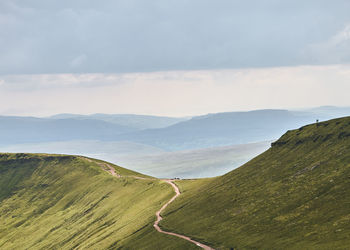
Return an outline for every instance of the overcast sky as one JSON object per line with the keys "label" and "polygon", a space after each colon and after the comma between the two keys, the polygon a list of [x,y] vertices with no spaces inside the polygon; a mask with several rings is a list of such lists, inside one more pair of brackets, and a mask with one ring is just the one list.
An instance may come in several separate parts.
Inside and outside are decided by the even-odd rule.
{"label": "overcast sky", "polygon": [[[349,90],[350,36],[350,0],[283,0],[146,0],[1,0],[0,6],[0,114],[33,114],[40,115],[61,112],[90,113],[96,112],[113,113],[138,113],[184,115],[254,108],[311,106],[316,105],[350,105],[348,98],[342,94]],[[283,93],[289,97],[284,98],[276,97],[275,93]],[[304,98],[294,99],[291,94],[304,96]],[[304,89],[302,85],[308,86],[313,89]],[[261,73],[265,85],[261,85]],[[305,98],[311,91],[315,94]]]}
{"label": "overcast sky", "polygon": [[350,1],[346,0],[254,0],[137,0],[0,0],[0,73],[5,74],[34,73],[105,73],[172,70],[283,66],[311,64],[350,63],[350,47],[349,43],[350,29]]}

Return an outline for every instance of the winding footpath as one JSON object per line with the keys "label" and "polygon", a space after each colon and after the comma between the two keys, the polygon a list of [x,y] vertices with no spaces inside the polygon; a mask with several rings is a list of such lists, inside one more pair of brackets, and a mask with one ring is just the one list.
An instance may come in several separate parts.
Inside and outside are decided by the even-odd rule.
{"label": "winding footpath", "polygon": [[171,179],[166,179],[168,180],[163,180],[172,186],[176,194],[164,205],[162,207],[158,212],[157,210],[156,214],[157,218],[154,224],[154,226],[158,232],[178,237],[186,240],[206,250],[214,250],[214,249],[206,245],[196,241],[187,236],[171,232],[169,232],[162,230],[159,226],[159,222],[163,219],[160,214],[167,206],[171,203],[181,194],[178,187],[177,186]]}
{"label": "winding footpath", "polygon": [[[161,233],[174,236],[188,241],[206,250],[215,250],[215,249],[194,240],[187,236],[171,232],[169,232],[162,230],[159,226],[159,222],[163,219],[160,214],[163,210],[167,208],[167,206],[173,202],[181,193],[177,185],[173,182],[175,180],[169,179],[163,179],[163,181],[164,181],[170,185],[171,185],[175,192],[175,196],[174,196],[156,212],[156,220],[153,225],[158,232]],[[104,170],[113,176],[117,178],[123,177],[122,176],[118,174],[112,166],[106,163],[102,163],[94,161],[96,163]],[[126,176],[124,177],[129,177],[137,179],[149,180],[153,180],[155,179],[135,176]],[[92,162],[92,160],[84,157],[84,159],[90,162]]]}

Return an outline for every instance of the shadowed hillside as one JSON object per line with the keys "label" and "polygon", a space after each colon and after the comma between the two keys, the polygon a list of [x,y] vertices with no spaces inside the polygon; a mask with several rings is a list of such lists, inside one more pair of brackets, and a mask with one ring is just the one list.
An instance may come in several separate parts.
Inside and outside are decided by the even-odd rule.
{"label": "shadowed hillside", "polygon": [[190,249],[196,246],[183,240],[156,232],[152,225],[155,219],[155,212],[167,201],[173,196],[173,190],[169,185],[157,179],[136,179],[131,176],[144,177],[146,176],[115,166],[116,172],[123,177],[117,178],[112,176],[102,169],[104,162],[74,156],[34,154],[0,154],[0,249],[120,249],[167,249],[168,247]]}
{"label": "shadowed hillside", "polygon": [[192,236],[217,248],[258,249],[343,249],[350,244],[350,218],[349,214],[350,196],[350,117],[309,125],[286,133],[267,151],[241,167],[223,176],[211,179],[184,181],[177,181],[184,192],[182,196],[171,205],[165,214],[165,218],[162,222],[162,227]]}

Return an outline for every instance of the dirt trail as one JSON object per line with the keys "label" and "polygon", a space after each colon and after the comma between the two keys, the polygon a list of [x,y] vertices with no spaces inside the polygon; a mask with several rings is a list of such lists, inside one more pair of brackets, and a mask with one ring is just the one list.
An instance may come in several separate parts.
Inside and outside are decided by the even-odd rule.
{"label": "dirt trail", "polygon": [[99,164],[104,170],[108,172],[113,176],[119,178],[122,176],[118,174],[117,174],[114,168],[109,165],[110,164],[104,163],[100,163],[102,164]]}
{"label": "dirt trail", "polygon": [[94,162],[98,165],[102,167],[101,168],[109,173],[113,176],[118,178],[123,177],[128,177],[136,179],[149,180],[153,178],[150,178],[135,176],[122,176],[115,171],[114,167],[113,167],[107,163],[103,162],[100,162],[94,161],[90,159],[85,157],[80,157],[83,159],[88,161],[89,162]]}
{"label": "dirt trail", "polygon": [[103,170],[107,171],[109,173],[113,176],[117,178],[119,178],[122,176],[118,174],[113,167],[106,163],[104,163],[94,162],[96,163],[100,166],[101,166]]}
{"label": "dirt trail", "polygon": [[154,226],[158,232],[166,234],[175,236],[186,240],[206,250],[214,250],[214,249],[206,245],[196,241],[187,236],[171,232],[169,232],[162,230],[159,226],[159,222],[163,219],[160,214],[167,206],[171,203],[181,194],[178,187],[177,186],[173,181],[174,180],[163,180],[165,181],[172,186],[176,194],[164,205],[162,207],[158,212],[157,210],[156,214],[157,218],[154,224]]}
{"label": "dirt trail", "polygon": [[[154,226],[157,231],[161,233],[178,237],[186,240],[206,250],[215,250],[215,249],[194,240],[187,236],[171,232],[169,232],[162,230],[159,226],[159,222],[163,219],[160,214],[166,207],[170,204],[181,194],[178,187],[177,186],[171,179],[164,179],[164,181],[171,185],[174,190],[176,194],[165,204],[162,206],[160,210],[156,212],[156,216],[157,218],[155,222],[154,221]],[[100,166],[102,167],[102,169],[106,171],[116,178],[118,178],[122,177],[121,175],[117,174],[114,168],[108,164],[106,163],[102,163],[94,161],[96,163]],[[148,180],[152,179],[153,178],[149,178],[134,176],[126,176],[124,177],[129,177],[137,179]],[[83,159],[84,159],[90,162],[94,162],[92,160],[84,157]]]}

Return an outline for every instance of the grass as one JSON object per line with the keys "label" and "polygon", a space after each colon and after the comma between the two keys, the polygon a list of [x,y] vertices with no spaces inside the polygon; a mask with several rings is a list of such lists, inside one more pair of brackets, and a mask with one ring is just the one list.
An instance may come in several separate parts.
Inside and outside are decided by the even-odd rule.
{"label": "grass", "polygon": [[177,181],[184,193],[165,211],[161,226],[168,230],[188,235],[202,242],[221,249],[347,249],[350,245],[350,123],[350,117],[310,125],[286,133],[267,151],[241,167],[222,176],[210,179]]}
{"label": "grass", "polygon": [[[167,184],[157,179],[143,180],[128,177],[116,178],[103,171],[96,161],[90,162],[85,159],[75,156],[36,154],[0,154],[0,249],[135,249],[139,248],[148,249],[191,249],[196,247],[183,240],[156,232],[152,225],[155,219],[155,212],[174,194],[172,188]],[[116,172],[124,176],[144,176],[135,172],[115,166]]]}

